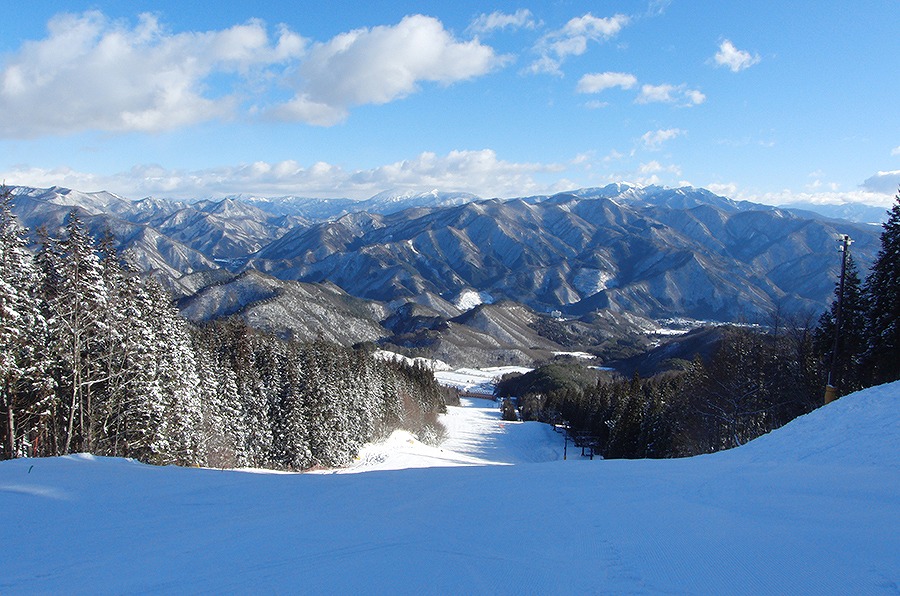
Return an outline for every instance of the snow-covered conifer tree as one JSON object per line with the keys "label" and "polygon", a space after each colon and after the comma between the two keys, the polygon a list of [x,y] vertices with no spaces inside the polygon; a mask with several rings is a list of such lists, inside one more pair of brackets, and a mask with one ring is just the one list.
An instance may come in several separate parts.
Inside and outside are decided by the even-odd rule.
{"label": "snow-covered conifer tree", "polygon": [[60,451],[64,454],[76,450],[90,450],[94,447],[90,421],[92,414],[92,388],[102,372],[102,364],[97,353],[99,332],[105,325],[103,314],[107,297],[99,259],[93,247],[93,242],[77,212],[73,210],[67,218],[63,237],[58,241],[50,240],[44,244],[41,257],[45,280],[43,297],[49,316],[47,320],[51,344],[58,361],[58,388],[61,442]]}
{"label": "snow-covered conifer tree", "polygon": [[869,345],[865,361],[874,383],[882,383],[900,379],[900,193],[890,211],[888,219],[883,225],[881,237],[881,247],[866,282],[865,291],[870,306],[868,324]]}
{"label": "snow-covered conifer tree", "polygon": [[31,256],[27,251],[24,232],[18,225],[11,211],[11,195],[7,187],[0,190],[0,416],[3,440],[0,449],[0,459],[15,457],[24,452],[27,446],[38,448],[33,442],[40,441],[42,426],[47,417],[46,412],[52,387],[46,380],[48,365],[45,348],[46,325],[38,304],[38,275]]}

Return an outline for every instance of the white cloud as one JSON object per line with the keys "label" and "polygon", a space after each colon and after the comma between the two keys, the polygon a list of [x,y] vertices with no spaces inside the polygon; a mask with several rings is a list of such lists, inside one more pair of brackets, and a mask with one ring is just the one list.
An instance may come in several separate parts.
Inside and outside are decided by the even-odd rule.
{"label": "white cloud", "polygon": [[796,203],[829,204],[840,204],[855,203],[890,208],[893,200],[891,195],[863,190],[847,191],[800,192],[785,189],[781,191],[763,193],[737,192],[737,199],[772,205],[784,205]]}
{"label": "white cloud", "polygon": [[500,160],[492,149],[476,151],[452,151],[445,156],[438,156],[434,153],[426,152],[411,160],[406,160],[369,170],[356,172],[349,179],[351,183],[374,192],[388,187],[415,188],[438,188],[468,191],[489,196],[513,196],[523,192],[532,192],[540,188],[532,177],[539,173],[560,171],[565,167],[558,164],[517,163]]}
{"label": "white cloud", "polygon": [[899,146],[892,149],[891,154],[893,156],[900,155],[900,146]]}
{"label": "white cloud", "polygon": [[624,176],[632,183],[642,186],[650,185],[673,184],[678,184],[677,177],[681,177],[681,169],[675,165],[669,165],[665,166],[656,161],[651,161],[647,163],[641,163],[636,171]]}
{"label": "white cloud", "polygon": [[890,195],[900,192],[900,170],[895,170],[891,171],[880,171],[865,180],[862,185],[863,189],[869,192],[881,193]]}
{"label": "white cloud", "polygon": [[27,137],[90,130],[116,132],[139,131],[154,132],[233,115],[238,102],[235,88],[209,90],[208,80],[213,73],[232,77],[233,87],[251,75],[258,76],[258,71],[300,57],[306,41],[282,26],[276,39],[270,37],[264,25],[256,19],[224,30],[170,34],[152,15],[142,14],[135,26],[123,21],[111,20],[100,12],[90,11],[79,15],[65,14],[54,17],[48,24],[48,36],[42,40],[25,42],[16,53],[6,56],[0,74],[0,129],[6,137]]}
{"label": "white cloud", "polygon": [[[331,125],[343,120],[354,105],[381,104],[415,93],[424,81],[446,85],[485,74],[508,60],[477,41],[457,41],[437,19],[418,15],[408,16],[396,25],[353,30],[309,48],[309,42],[282,25],[273,36],[259,19],[219,31],[170,33],[153,15],[142,14],[136,23],[110,19],[98,10],[77,14],[62,14],[51,19],[45,39],[27,42],[0,62],[0,136],[24,138],[92,130],[112,132],[159,132],[210,120],[235,118],[248,102],[260,103],[250,111],[317,125]],[[294,85],[295,97],[281,105],[266,109],[264,96],[278,79]],[[290,80],[282,80],[288,69],[297,76]]]}
{"label": "white cloud", "polygon": [[672,95],[676,88],[672,85],[667,84],[657,85],[652,85],[646,84],[642,86],[640,94],[636,101],[639,103],[671,102],[675,100]]}
{"label": "white cloud", "polygon": [[[785,189],[778,191],[762,192],[743,189],[734,182],[706,184],[706,188],[714,192],[736,200],[743,200],[770,205],[786,205],[798,203],[807,203],[825,205],[836,205],[852,203],[857,203],[879,207],[890,208],[893,203],[897,188],[890,192],[867,188],[865,182],[859,190],[841,191],[836,188],[834,184],[828,184],[826,191],[818,188],[826,185],[812,185],[816,188],[807,187],[804,191]],[[900,179],[900,172],[896,172],[898,179]],[[891,174],[882,171],[878,174]]]}
{"label": "white cloud", "polygon": [[664,15],[666,10],[671,3],[671,0],[650,0],[648,4],[647,10],[645,14],[649,17],[656,17]]}
{"label": "white cloud", "polygon": [[578,83],[576,90],[580,93],[598,93],[604,90],[615,87],[619,87],[623,89],[630,89],[637,83],[637,79],[633,74],[618,72],[605,72],[601,73],[589,73],[582,76]]}
{"label": "white cloud", "polygon": [[698,90],[688,89],[685,84],[677,85],[665,84],[657,85],[643,84],[640,93],[634,102],[641,104],[656,103],[677,103],[683,107],[689,107],[701,104],[706,101],[706,96]]}
{"label": "white cloud", "polygon": [[[86,191],[108,190],[124,196],[135,198],[151,195],[179,198],[193,198],[243,193],[273,196],[278,195],[366,198],[386,189],[465,191],[487,197],[509,197],[544,193],[557,188],[559,173],[565,170],[565,164],[527,163],[511,162],[500,159],[493,150],[454,151],[442,156],[427,151],[416,157],[365,170],[348,171],[340,166],[321,162],[306,166],[292,160],[271,163],[259,161],[251,163],[198,170],[167,169],[157,165],[137,166],[127,171],[109,175],[88,174],[67,168],[46,169],[22,166],[0,173],[0,178],[8,184],[41,187],[57,185]],[[542,177],[550,177],[551,182],[541,181]]]}
{"label": "white cloud", "polygon": [[706,185],[706,188],[715,194],[733,199],[738,194],[738,186],[732,182],[727,183],[713,183]]}
{"label": "white cloud", "polygon": [[699,105],[705,102],[706,98],[705,94],[704,94],[698,90],[688,89],[684,91],[684,96],[686,103],[682,105],[687,106]]}
{"label": "white cloud", "polygon": [[714,56],[714,61],[719,66],[727,66],[731,71],[736,73],[759,63],[761,59],[759,55],[753,55],[746,51],[738,50],[730,40],[726,39],[720,43],[718,52]]}
{"label": "white cloud", "polygon": [[685,131],[677,128],[670,129],[661,129],[654,131],[649,131],[643,135],[642,134],[641,141],[646,149],[655,151],[660,149],[664,143],[685,133]]}
{"label": "white cloud", "polygon": [[543,36],[538,42],[535,48],[540,57],[531,64],[527,70],[533,73],[561,74],[560,67],[563,61],[569,56],[585,54],[589,41],[601,41],[609,39],[617,35],[631,20],[627,15],[619,14],[605,18],[596,17],[588,13],[583,16],[571,19],[561,29],[553,31]]}
{"label": "white cloud", "polygon": [[509,14],[498,11],[488,14],[480,14],[470,25],[468,30],[477,34],[482,34],[491,32],[498,29],[518,29],[522,28],[533,29],[537,26],[530,9],[519,9],[514,14]]}
{"label": "white cloud", "polygon": [[297,120],[320,125],[334,124],[347,116],[350,107],[368,104],[383,104],[409,95],[419,90],[419,82],[427,81],[447,85],[483,75],[503,64],[507,58],[497,56],[492,48],[477,41],[457,41],[436,18],[418,15],[404,17],[398,25],[359,29],[338,35],[328,42],[316,44],[309,51],[299,68],[299,77],[295,82],[297,94],[291,101],[273,110],[271,114],[278,119]]}
{"label": "white cloud", "polygon": [[664,173],[671,173],[679,176],[681,175],[681,171],[679,167],[675,165],[664,166],[657,161],[654,160],[647,163],[641,163],[638,170],[639,174]]}

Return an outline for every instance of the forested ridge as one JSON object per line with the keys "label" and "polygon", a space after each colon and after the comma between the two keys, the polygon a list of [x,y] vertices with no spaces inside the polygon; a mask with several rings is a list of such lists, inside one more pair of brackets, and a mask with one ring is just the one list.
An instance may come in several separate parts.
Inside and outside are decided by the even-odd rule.
{"label": "forested ridge", "polygon": [[183,320],[162,287],[151,279],[137,275],[120,262],[110,237],[95,242],[74,210],[58,238],[41,231],[41,246],[34,256],[27,250],[24,232],[11,214],[9,193],[4,191],[0,207],[0,460],[20,456],[52,456],[78,452],[129,457],[156,464],[246,466],[296,470],[349,463],[362,444],[404,426],[427,440],[438,437],[437,413],[445,409],[442,393],[431,372],[420,367],[376,359],[368,350],[346,348],[319,341],[308,344],[287,341],[252,329],[236,319],[196,327]]}
{"label": "forested ridge", "polygon": [[725,328],[716,350],[705,360],[698,357],[662,374],[645,379],[586,373],[584,367],[552,363],[524,375],[511,375],[496,386],[499,397],[516,398],[517,409],[504,405],[505,417],[567,424],[574,434],[587,438],[598,454],[608,458],[632,458],[688,456],[736,447],[822,405],[826,383],[832,383],[838,395],[900,379],[900,198],[899,194],[881,233],[881,248],[866,280],[862,282],[852,256],[848,252],[843,290],[837,282],[833,304],[813,326],[810,320],[785,320],[775,314],[768,330],[737,326]]}

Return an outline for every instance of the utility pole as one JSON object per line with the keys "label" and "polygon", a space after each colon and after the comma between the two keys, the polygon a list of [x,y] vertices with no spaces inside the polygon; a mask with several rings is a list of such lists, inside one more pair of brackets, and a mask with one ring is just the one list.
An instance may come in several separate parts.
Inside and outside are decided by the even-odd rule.
{"label": "utility pole", "polygon": [[837,303],[833,345],[832,349],[831,362],[825,392],[824,403],[827,404],[833,401],[837,398],[837,393],[840,380],[837,369],[837,364],[839,349],[839,342],[842,323],[842,306],[844,295],[846,265],[850,246],[852,241],[849,235],[843,234],[839,240],[841,243],[839,249],[842,253],[842,259]]}

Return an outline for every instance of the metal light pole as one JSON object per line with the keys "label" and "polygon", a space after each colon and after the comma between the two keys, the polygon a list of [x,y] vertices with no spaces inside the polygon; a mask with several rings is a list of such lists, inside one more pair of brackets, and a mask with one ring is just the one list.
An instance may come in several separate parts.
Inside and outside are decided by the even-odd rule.
{"label": "metal light pole", "polygon": [[850,246],[852,242],[850,236],[845,234],[840,237],[841,244],[839,248],[842,253],[842,260],[836,314],[835,328],[830,367],[825,392],[824,403],[828,404],[836,399],[840,379],[837,373],[837,363],[839,348],[839,341],[842,322],[842,306],[844,295],[846,265]]}

